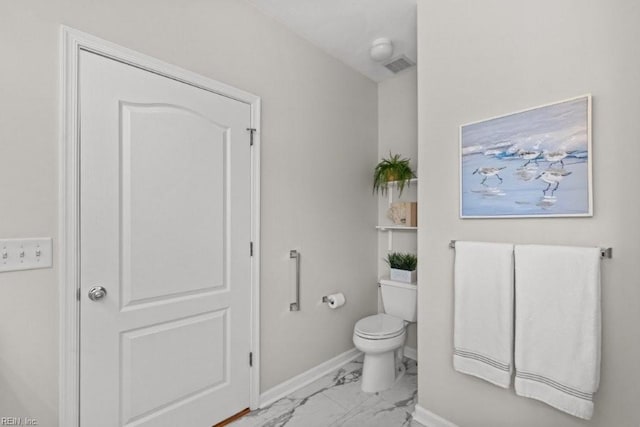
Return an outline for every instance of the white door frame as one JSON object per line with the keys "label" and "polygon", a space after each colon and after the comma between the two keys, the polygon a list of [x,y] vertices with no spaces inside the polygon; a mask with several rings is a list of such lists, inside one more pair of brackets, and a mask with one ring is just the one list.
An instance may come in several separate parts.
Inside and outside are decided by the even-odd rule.
{"label": "white door frame", "polygon": [[255,129],[251,154],[251,237],[254,249],[251,261],[251,350],[253,354],[253,366],[250,370],[250,406],[252,410],[259,406],[260,349],[259,336],[260,305],[259,284],[260,259],[260,97],[98,38],[62,25],[61,32],[61,56],[59,162],[59,229],[58,246],[59,262],[59,426],[79,427],[79,348],[80,306],[79,302],[80,268],[79,258],[80,250],[79,237],[80,168],[79,155],[78,88],[79,52],[85,50],[248,104],[251,110],[251,128]]}

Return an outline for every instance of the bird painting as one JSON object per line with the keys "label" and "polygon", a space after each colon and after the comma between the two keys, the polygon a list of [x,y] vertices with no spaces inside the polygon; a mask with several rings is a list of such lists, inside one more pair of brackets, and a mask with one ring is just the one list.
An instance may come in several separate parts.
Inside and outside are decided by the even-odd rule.
{"label": "bird painting", "polygon": [[[592,174],[591,132],[591,95],[585,95],[570,99],[523,110],[466,124],[460,125],[459,154],[460,218],[542,217],[592,216],[591,178]],[[433,162],[442,160],[438,157],[428,159],[429,172]]]}

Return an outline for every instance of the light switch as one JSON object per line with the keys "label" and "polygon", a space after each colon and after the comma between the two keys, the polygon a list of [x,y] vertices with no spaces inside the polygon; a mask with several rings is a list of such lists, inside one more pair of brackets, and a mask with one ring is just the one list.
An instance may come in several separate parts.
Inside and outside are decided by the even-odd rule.
{"label": "light switch", "polygon": [[52,267],[52,238],[26,238],[24,239],[0,239],[0,272],[46,268]]}

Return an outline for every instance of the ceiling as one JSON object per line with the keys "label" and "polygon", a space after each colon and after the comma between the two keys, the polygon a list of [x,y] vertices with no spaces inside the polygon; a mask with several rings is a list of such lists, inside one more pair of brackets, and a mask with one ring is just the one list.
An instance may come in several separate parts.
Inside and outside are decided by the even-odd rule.
{"label": "ceiling", "polygon": [[384,36],[392,40],[394,47],[393,58],[403,54],[416,63],[417,56],[416,11],[416,0],[247,0],[266,14],[279,21],[293,31],[338,59],[375,81],[379,82],[394,75],[381,64],[372,60],[369,55],[369,50],[374,39]]}

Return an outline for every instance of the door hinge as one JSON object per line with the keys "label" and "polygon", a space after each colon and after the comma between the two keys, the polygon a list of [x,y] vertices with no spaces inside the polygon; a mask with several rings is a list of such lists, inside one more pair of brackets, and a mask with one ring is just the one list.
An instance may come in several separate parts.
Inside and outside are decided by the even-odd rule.
{"label": "door hinge", "polygon": [[250,242],[250,256],[253,256],[253,242]]}
{"label": "door hinge", "polygon": [[253,146],[254,144],[254,134],[256,130],[255,128],[247,128],[246,131],[247,129],[250,133],[250,145]]}
{"label": "door hinge", "polygon": [[78,288],[76,294],[77,300],[80,301],[81,299],[81,290],[82,289]]}
{"label": "door hinge", "polygon": [[249,366],[252,367],[253,365],[253,354],[251,351],[249,354]]}

